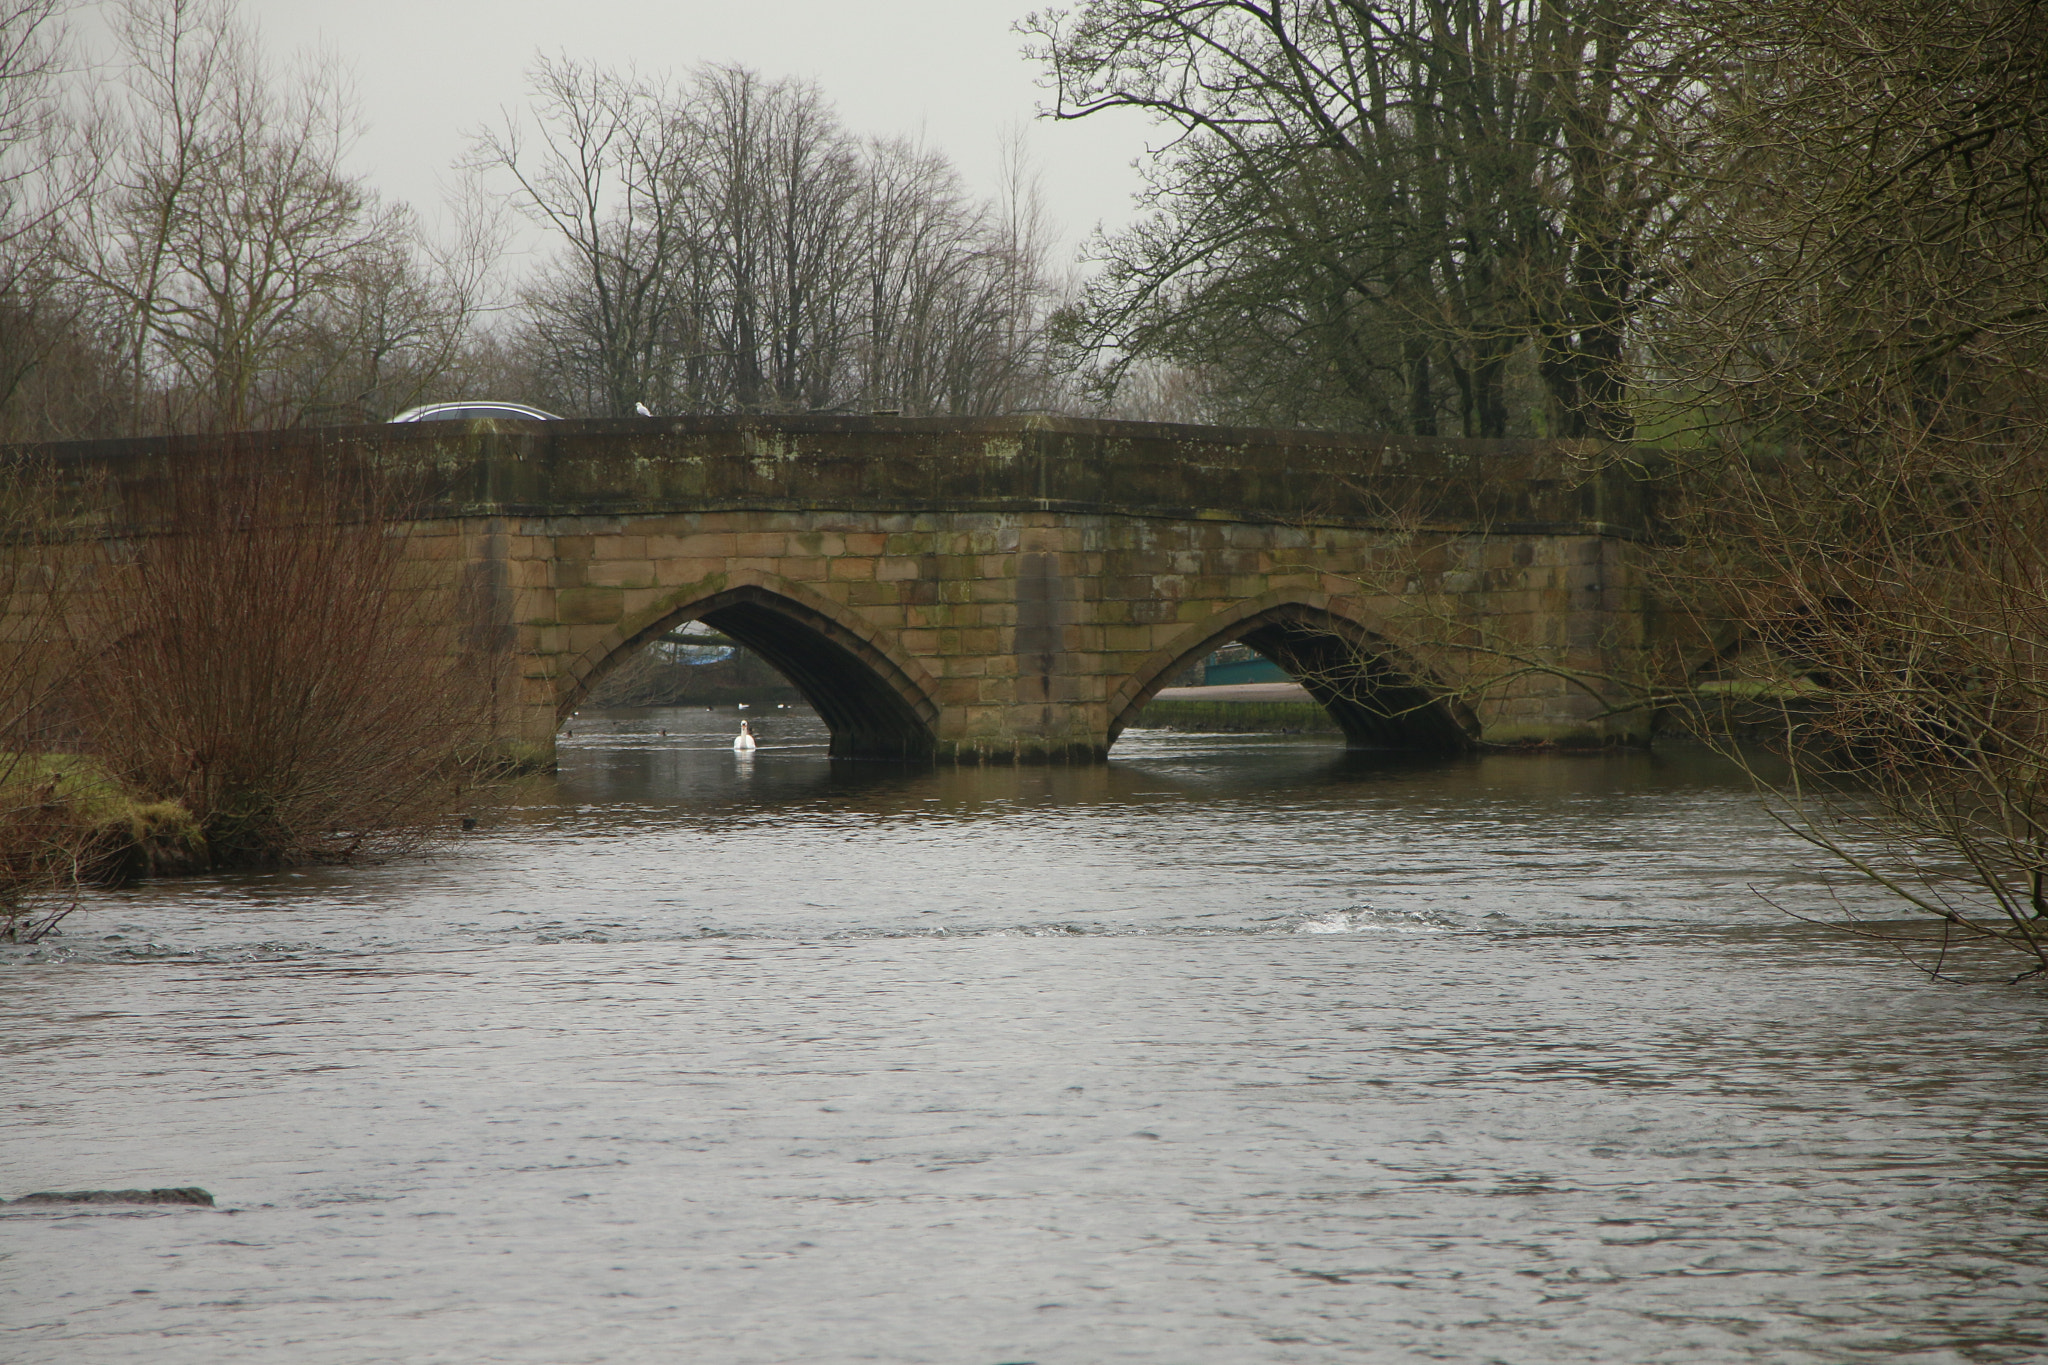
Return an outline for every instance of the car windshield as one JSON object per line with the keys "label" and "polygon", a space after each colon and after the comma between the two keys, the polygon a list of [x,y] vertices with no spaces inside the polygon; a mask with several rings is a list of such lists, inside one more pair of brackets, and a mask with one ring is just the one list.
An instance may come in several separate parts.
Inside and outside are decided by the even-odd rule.
{"label": "car windshield", "polygon": [[519,420],[561,420],[558,415],[524,404],[489,401],[431,403],[407,410],[390,419],[394,423],[404,422],[469,420],[489,418]]}

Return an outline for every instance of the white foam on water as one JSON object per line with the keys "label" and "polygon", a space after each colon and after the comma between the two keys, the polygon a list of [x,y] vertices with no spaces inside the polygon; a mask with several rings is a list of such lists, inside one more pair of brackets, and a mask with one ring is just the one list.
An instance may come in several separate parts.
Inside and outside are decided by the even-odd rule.
{"label": "white foam on water", "polygon": [[1413,933],[1437,933],[1470,927],[1462,917],[1435,911],[1354,907],[1300,918],[1287,925],[1287,932],[1298,934],[1336,934],[1386,932]]}

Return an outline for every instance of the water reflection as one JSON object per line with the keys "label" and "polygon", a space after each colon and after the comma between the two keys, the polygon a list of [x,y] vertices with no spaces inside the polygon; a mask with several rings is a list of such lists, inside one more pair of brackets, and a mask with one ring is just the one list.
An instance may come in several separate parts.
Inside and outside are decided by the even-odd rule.
{"label": "water reflection", "polygon": [[1330,736],[1188,735],[1140,730],[1126,732],[1107,765],[940,767],[826,759],[827,734],[809,711],[787,711],[755,725],[763,740],[751,784],[736,790],[728,783],[738,757],[724,752],[735,712],[680,708],[585,715],[583,735],[566,746],[560,782],[542,801],[670,805],[803,802],[884,811],[903,801],[998,812],[1019,801],[1069,805],[1110,804],[1162,794],[1328,803],[1377,787],[1446,799],[1522,799],[1539,806],[1606,796],[1623,800],[1674,789],[1739,790],[1741,776],[1730,762],[1702,749],[1588,754],[1529,763],[1520,756],[1457,757],[1349,750]]}

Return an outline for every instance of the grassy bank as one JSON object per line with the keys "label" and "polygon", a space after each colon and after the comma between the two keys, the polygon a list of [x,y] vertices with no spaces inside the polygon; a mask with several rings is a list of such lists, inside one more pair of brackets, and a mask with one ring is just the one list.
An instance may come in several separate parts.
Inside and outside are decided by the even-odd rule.
{"label": "grassy bank", "polygon": [[74,755],[0,754],[0,941],[35,941],[68,913],[78,887],[121,885],[154,873],[195,871],[207,866],[207,848],[198,822],[186,808],[174,801],[141,801],[122,789],[95,760]]}
{"label": "grassy bank", "polygon": [[9,755],[0,785],[0,804],[19,833],[40,832],[48,849],[65,848],[78,860],[82,880],[99,884],[120,884],[150,873],[198,870],[207,864],[206,847],[198,822],[183,805],[171,800],[145,801],[126,791],[91,757],[63,754]]}

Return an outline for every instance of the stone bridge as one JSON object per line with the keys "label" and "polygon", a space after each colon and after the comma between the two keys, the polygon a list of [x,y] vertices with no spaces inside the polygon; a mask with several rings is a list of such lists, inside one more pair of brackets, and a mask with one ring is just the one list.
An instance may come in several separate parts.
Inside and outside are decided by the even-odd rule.
{"label": "stone bridge", "polygon": [[[437,566],[440,606],[469,645],[498,655],[502,737],[550,752],[557,729],[607,671],[652,639],[699,619],[762,655],[807,697],[830,727],[835,756],[968,762],[1099,761],[1158,689],[1214,648],[1240,640],[1300,677],[1356,746],[1450,750],[1481,744],[1601,745],[1645,740],[1649,716],[1609,713],[1599,694],[1564,675],[1625,676],[1642,659],[1653,624],[1635,563],[1652,525],[1647,486],[1614,469],[1585,475],[1568,448],[1537,443],[1440,441],[1043,418],[967,421],[813,415],[340,428],[238,437],[290,450],[334,446],[433,473],[434,492],[411,529],[410,552]],[[136,441],[47,448],[114,471],[117,483],[148,482],[195,443]]]}

